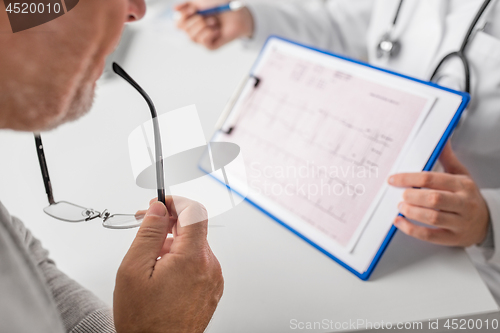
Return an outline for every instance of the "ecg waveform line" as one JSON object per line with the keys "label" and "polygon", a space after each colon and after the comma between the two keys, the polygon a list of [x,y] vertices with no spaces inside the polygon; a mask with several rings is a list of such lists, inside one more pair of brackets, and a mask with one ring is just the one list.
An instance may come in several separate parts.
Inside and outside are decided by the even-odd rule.
{"label": "ecg waveform line", "polygon": [[[329,118],[344,127],[350,130],[357,131],[361,136],[375,144],[379,144],[378,150],[371,150],[378,155],[381,155],[384,148],[388,148],[393,139],[389,137],[374,131],[374,129],[358,127],[356,125],[341,117],[330,114],[326,109],[319,109],[315,111],[304,107],[298,107],[297,105],[288,102],[286,97],[280,97],[274,96],[265,89],[264,89],[259,92],[259,94],[269,96],[267,98],[276,99],[281,108],[285,107],[289,109],[292,108],[296,108],[312,117],[316,114],[320,115],[324,117],[323,123]],[[313,132],[311,137],[307,137],[309,133],[301,131],[297,126],[296,121],[287,121],[287,119],[280,120],[279,115],[275,112],[264,107],[253,104],[249,104],[249,108],[258,108],[261,113],[266,115],[270,119],[266,126],[271,127],[274,122],[281,122],[281,126],[285,127],[292,132],[296,132],[298,136],[301,135],[312,144],[325,151],[338,156],[347,161],[355,161],[347,156],[336,154],[336,151],[331,149],[320,142],[315,142],[317,131]],[[336,148],[343,143],[339,142],[336,146]],[[375,162],[370,166],[376,166]],[[359,166],[364,163],[358,162]],[[272,145],[272,142],[267,142]]]}

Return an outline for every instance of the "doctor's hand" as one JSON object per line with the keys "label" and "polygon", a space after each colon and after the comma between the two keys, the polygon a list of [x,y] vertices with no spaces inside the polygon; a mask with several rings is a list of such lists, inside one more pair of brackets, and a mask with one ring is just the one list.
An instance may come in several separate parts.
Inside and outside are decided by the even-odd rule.
{"label": "doctor's hand", "polygon": [[[203,332],[211,318],[223,293],[223,279],[220,264],[211,250],[207,241],[207,214],[205,208],[199,203],[180,197],[166,197],[166,206],[160,202],[152,201],[136,237],[118,269],[114,294],[114,319],[117,332],[169,332],[184,333]],[[173,232],[174,238],[166,238],[169,231]]]}
{"label": "doctor's hand", "polygon": [[[459,161],[452,150],[449,141],[441,154],[440,161],[447,173],[428,172],[397,174],[389,178],[389,183],[394,186],[409,188],[404,191],[403,200],[398,207],[400,213],[406,217],[397,216],[394,223],[397,228],[407,234],[416,238],[433,243],[442,245],[466,247],[479,244],[485,239],[489,225],[489,213],[487,205],[477,186],[471,178],[467,170]],[[412,223],[408,219],[421,222],[427,226],[422,226]]]}
{"label": "doctor's hand", "polygon": [[200,9],[206,8],[206,6],[200,6],[192,1],[175,6],[175,10],[180,14],[177,20],[177,27],[187,33],[191,40],[202,45],[211,50],[214,50],[238,38],[252,36],[254,27],[253,18],[249,10],[245,7],[235,11],[226,12],[216,15],[204,17],[195,13]]}

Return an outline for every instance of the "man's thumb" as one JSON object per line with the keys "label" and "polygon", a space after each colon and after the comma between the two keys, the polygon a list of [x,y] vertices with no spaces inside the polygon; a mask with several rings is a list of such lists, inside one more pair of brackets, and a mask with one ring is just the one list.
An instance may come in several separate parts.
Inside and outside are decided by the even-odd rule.
{"label": "man's thumb", "polygon": [[168,232],[169,222],[169,214],[164,204],[160,202],[155,202],[149,207],[135,238],[127,254],[127,259],[134,261],[138,264],[144,264],[149,268],[153,268],[164,244]]}
{"label": "man's thumb", "polygon": [[443,167],[446,172],[452,174],[456,174],[469,175],[467,168],[459,161],[452,149],[450,141],[448,141],[443,149],[439,159]]}

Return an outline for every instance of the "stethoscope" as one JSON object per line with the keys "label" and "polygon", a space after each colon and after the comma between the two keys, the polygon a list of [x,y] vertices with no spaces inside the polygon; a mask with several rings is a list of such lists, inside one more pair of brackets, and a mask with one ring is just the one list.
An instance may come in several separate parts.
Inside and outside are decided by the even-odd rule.
{"label": "stethoscope", "polygon": [[[465,54],[465,50],[473,32],[478,23],[491,1],[492,0],[485,0],[473,20],[468,30],[459,50],[450,53],[443,57],[436,67],[429,81],[433,81],[443,64],[453,58],[459,58],[463,65],[465,73],[465,92],[470,93],[470,68],[469,63]],[[389,58],[398,56],[401,49],[401,44],[399,40],[392,38],[392,34],[397,23],[404,0],[400,0],[390,30],[383,35],[377,46],[377,57],[380,58],[384,57]]]}

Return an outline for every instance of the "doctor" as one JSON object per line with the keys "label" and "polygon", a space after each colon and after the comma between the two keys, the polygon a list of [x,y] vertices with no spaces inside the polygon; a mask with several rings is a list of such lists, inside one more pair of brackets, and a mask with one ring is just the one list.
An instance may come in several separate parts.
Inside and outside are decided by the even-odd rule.
{"label": "doctor", "polygon": [[[249,5],[241,10],[205,17],[196,14],[197,8],[208,7],[199,3],[185,3],[176,7],[181,14],[177,27],[186,31],[192,40],[214,50],[235,39],[242,39],[247,47],[260,48],[269,35],[273,34],[368,62],[372,64],[424,80],[432,79],[441,85],[471,93],[472,100],[466,114],[450,141],[446,146],[440,159],[444,172],[427,172],[394,175],[388,180],[391,185],[407,188],[398,209],[407,218],[397,217],[393,223],[403,232],[418,239],[442,245],[466,247],[476,266],[500,305],[500,5],[497,0],[326,0],[295,3],[265,3]],[[425,226],[414,224],[410,220],[422,222]],[[443,58],[454,52],[437,68]]]}

